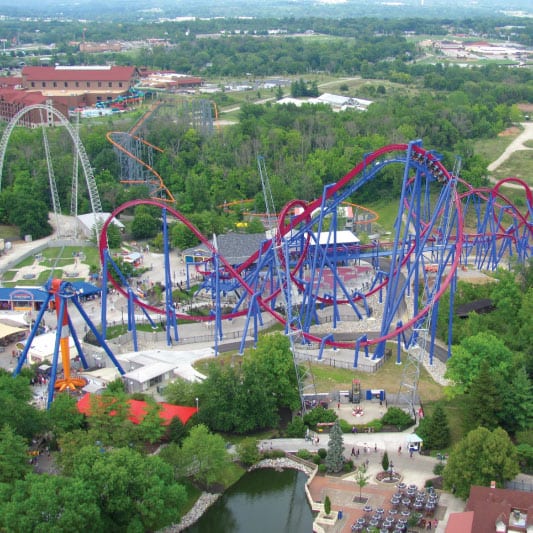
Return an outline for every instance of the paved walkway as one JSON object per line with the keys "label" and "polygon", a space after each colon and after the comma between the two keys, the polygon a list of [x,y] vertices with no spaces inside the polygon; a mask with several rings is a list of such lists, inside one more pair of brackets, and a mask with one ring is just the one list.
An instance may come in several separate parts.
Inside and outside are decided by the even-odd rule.
{"label": "paved walkway", "polygon": [[[392,507],[390,501],[397,488],[395,484],[391,486],[377,481],[376,476],[382,469],[381,463],[384,451],[387,452],[394,471],[401,475],[401,481],[408,485],[413,484],[422,489],[427,480],[435,477],[433,470],[439,460],[415,453],[410,457],[407,448],[407,436],[413,432],[413,427],[403,432],[389,433],[369,433],[343,434],[345,457],[350,459],[352,448],[360,451],[354,462],[358,465],[368,461],[367,472],[369,477],[368,484],[361,490],[361,494],[373,510],[380,507],[387,513]],[[354,472],[341,477],[316,475],[308,487],[314,502],[323,502],[327,494],[330,498],[333,511],[343,510],[343,519],[328,529],[328,533],[350,533],[352,524],[358,519],[366,515],[363,509],[365,504],[353,500],[359,496],[359,487],[356,483]],[[302,448],[314,452],[321,448],[328,449],[329,435],[321,434],[318,443],[311,442],[304,439],[286,439],[264,440],[259,444],[264,449],[280,449],[287,452],[296,452]],[[464,511],[465,502],[442,491],[435,517],[440,521],[436,532],[443,532],[450,513]],[[357,419],[357,423],[365,423],[382,415],[385,409],[376,401],[364,401],[360,404],[365,414]],[[335,405],[331,406],[338,411],[340,417],[349,421],[353,420],[351,404],[341,404],[340,409]]]}

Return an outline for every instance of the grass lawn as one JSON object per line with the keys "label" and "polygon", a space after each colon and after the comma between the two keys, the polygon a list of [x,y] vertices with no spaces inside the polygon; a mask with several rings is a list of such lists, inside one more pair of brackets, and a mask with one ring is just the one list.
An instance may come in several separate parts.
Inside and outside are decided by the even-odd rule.
{"label": "grass lawn", "polygon": [[382,228],[383,231],[393,231],[395,221],[398,215],[398,199],[394,200],[381,200],[370,203],[365,203],[364,207],[371,209],[379,214],[377,225]]}
{"label": "grass lawn", "polygon": [[221,482],[226,489],[232,485],[240,479],[245,472],[246,474],[246,470],[238,464],[231,462],[224,471],[221,477]]}
{"label": "grass lawn", "polygon": [[[392,397],[398,393],[404,366],[395,364],[396,358],[393,354],[375,374],[348,369],[336,368],[316,363],[311,366],[314,381],[317,392],[330,392],[334,390],[346,390],[351,389],[352,379],[359,379],[363,388],[384,388]],[[436,383],[426,370],[422,367],[420,372],[419,393],[423,403],[439,401],[444,398],[443,387]],[[242,358],[235,352],[230,352],[217,357],[201,359],[194,363],[194,368],[203,374],[207,374],[209,365],[214,362],[224,366],[235,364]]]}
{"label": "grass lawn", "polygon": [[465,401],[463,397],[454,397],[456,398],[446,400],[442,402],[430,402],[424,403],[424,411],[426,416],[431,416],[437,404],[440,403],[446,415],[451,436],[451,442],[452,444],[447,451],[451,450],[451,449],[455,443],[459,442],[465,435],[462,423],[462,403]]}
{"label": "grass lawn", "polygon": [[503,179],[509,177],[515,177],[524,180],[528,185],[533,186],[533,177],[531,174],[531,170],[533,163],[533,150],[520,150],[513,153],[511,157],[508,159],[492,172],[492,176],[497,179]]}
{"label": "grass lawn", "polygon": [[182,515],[184,515],[191,510],[193,506],[196,502],[202,493],[202,491],[194,485],[187,479],[179,479],[179,483],[185,487],[187,495],[187,500],[185,505],[182,511]]}
{"label": "grass lawn", "polygon": [[[87,246],[85,247],[52,247],[44,249],[41,253],[42,258],[38,264],[46,269],[42,271],[34,278],[16,282],[12,281],[19,269],[25,267],[32,265],[35,261],[35,256],[30,256],[18,263],[15,268],[9,270],[3,273],[2,280],[5,287],[14,287],[22,284],[30,286],[41,286],[51,277],[64,278],[64,268],[69,272],[76,271],[75,254],[82,253],[84,257],[82,263],[90,266],[93,265],[100,266],[99,252],[96,246]],[[67,281],[85,281],[85,278],[77,277],[69,277]]]}
{"label": "grass lawn", "polygon": [[485,158],[489,163],[493,161],[503,153],[507,147],[518,135],[518,132],[517,134],[502,136],[498,136],[494,138],[479,140],[474,143],[474,152],[479,155]]}
{"label": "grass lawn", "polygon": [[4,225],[0,225],[0,238],[2,238],[6,240],[12,241],[21,239],[18,228],[14,226]]}
{"label": "grass lawn", "polygon": [[[363,389],[384,389],[390,397],[398,394],[404,366],[395,364],[395,356],[391,356],[376,373],[370,373],[354,370],[334,368],[314,363],[311,368],[313,375],[317,392],[329,392],[335,390],[351,390],[352,379],[359,379]],[[426,370],[421,368],[418,390],[423,403],[437,401],[444,398],[443,388],[435,382]]]}

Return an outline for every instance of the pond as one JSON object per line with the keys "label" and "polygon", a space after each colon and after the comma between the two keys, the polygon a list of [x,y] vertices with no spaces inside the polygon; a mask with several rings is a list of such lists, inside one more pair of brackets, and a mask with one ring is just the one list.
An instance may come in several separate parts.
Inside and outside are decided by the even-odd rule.
{"label": "pond", "polygon": [[259,469],[246,474],[234,485],[211,507],[205,513],[196,524],[187,529],[187,533],[247,533],[252,531],[256,533],[312,533],[313,515],[305,494],[304,487],[307,477],[304,473],[294,470],[276,471],[272,469]]}

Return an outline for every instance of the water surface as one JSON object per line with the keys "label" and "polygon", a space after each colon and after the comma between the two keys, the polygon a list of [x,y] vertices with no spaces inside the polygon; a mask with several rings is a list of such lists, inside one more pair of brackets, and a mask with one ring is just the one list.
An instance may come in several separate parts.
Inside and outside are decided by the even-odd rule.
{"label": "water surface", "polygon": [[187,529],[187,533],[312,533],[313,516],[305,494],[304,487],[307,477],[304,473],[294,470],[286,470],[279,472],[272,469],[259,469],[246,474],[209,508],[196,524]]}

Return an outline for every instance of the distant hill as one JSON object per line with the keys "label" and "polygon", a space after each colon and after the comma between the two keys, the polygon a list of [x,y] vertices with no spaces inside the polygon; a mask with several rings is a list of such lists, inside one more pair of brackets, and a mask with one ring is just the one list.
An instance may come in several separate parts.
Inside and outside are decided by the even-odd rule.
{"label": "distant hill", "polygon": [[161,18],[200,17],[255,17],[259,18],[312,17],[353,18],[363,17],[412,18],[421,17],[442,18],[444,13],[448,19],[478,16],[496,16],[521,12],[533,14],[530,0],[480,0],[471,3],[457,0],[257,0],[253,2],[249,0],[168,0],[153,0],[149,2],[138,0],[79,0],[75,2],[67,2],[63,0],[26,0],[19,5],[11,0],[0,0],[0,15],[14,16],[39,17],[46,16],[72,18],[127,20],[151,20]]}

